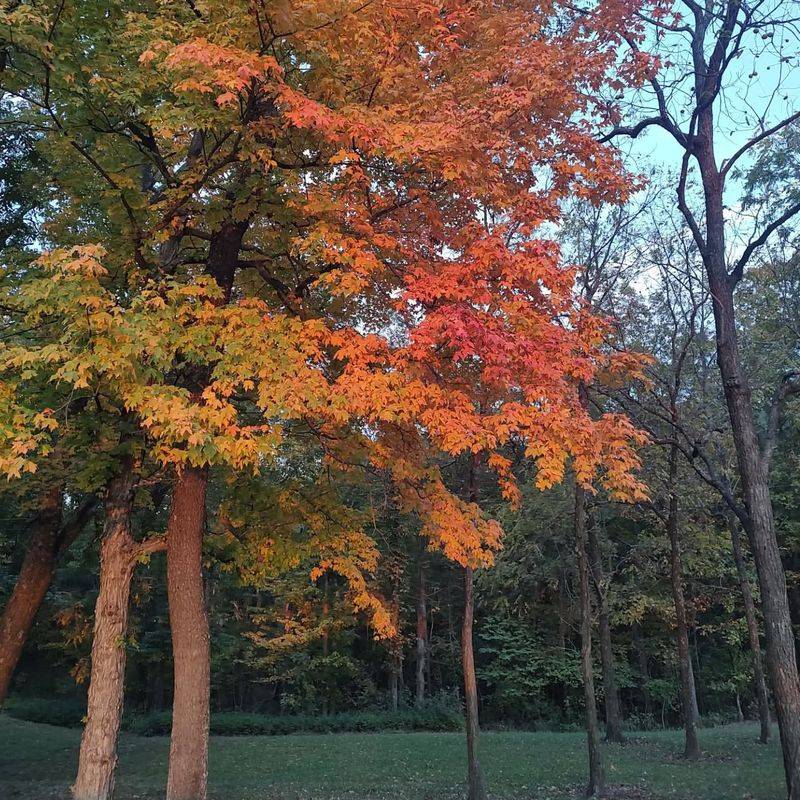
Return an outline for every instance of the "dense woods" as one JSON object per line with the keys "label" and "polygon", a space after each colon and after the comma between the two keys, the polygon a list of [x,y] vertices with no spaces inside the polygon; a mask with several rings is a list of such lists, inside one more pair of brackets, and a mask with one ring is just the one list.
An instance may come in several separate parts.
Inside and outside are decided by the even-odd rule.
{"label": "dense woods", "polygon": [[798,30],[790,0],[532,2],[267,0],[39,0],[0,3],[0,613],[0,703],[12,716],[83,727],[73,798],[112,798],[121,730],[170,736],[167,800],[198,800],[207,794],[209,734],[392,729],[464,730],[469,800],[492,794],[481,763],[481,728],[586,729],[586,795],[606,795],[605,742],[624,743],[634,731],[680,726],[687,760],[702,760],[704,726],[757,719],[762,743],[779,736],[789,799],[800,800],[800,515],[800,331]]}

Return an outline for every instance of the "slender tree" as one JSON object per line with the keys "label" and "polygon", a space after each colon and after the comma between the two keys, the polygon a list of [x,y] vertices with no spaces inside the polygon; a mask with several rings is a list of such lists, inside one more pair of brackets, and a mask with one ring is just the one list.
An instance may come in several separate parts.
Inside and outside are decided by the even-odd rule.
{"label": "slender tree", "polygon": [[597,523],[590,517],[587,521],[590,565],[590,573],[597,600],[599,641],[600,645],[606,730],[606,740],[620,743],[624,742],[619,694],[616,677],[611,630],[611,623],[608,598],[608,588],[604,575],[601,550],[597,534]]}
{"label": "slender tree", "polygon": [[687,615],[684,593],[684,581],[680,534],[679,503],[677,491],[678,463],[679,456],[675,445],[670,448],[668,462],[668,508],[666,518],[667,533],[670,541],[670,582],[675,610],[676,626],[676,634],[681,692],[681,704],[685,735],[684,756],[689,759],[698,759],[701,754],[696,728],[696,718],[693,699],[695,694],[694,681],[689,644]]}
{"label": "slender tree", "polygon": [[581,672],[584,696],[589,768],[589,775],[586,793],[587,797],[602,797],[605,792],[605,782],[603,761],[600,743],[600,734],[596,703],[592,654],[592,624],[593,614],[591,597],[590,576],[586,525],[586,500],[584,487],[576,485],[574,495],[574,511],[573,526],[577,564],[579,591],[581,649],[580,654]]}
{"label": "slender tree", "polygon": [[[487,800],[487,793],[484,777],[478,754],[480,728],[478,695],[474,656],[473,628],[474,624],[474,577],[472,567],[466,566],[464,570],[464,610],[461,637],[461,650],[464,685],[468,776],[468,800]],[[475,456],[470,456],[468,460],[466,494],[470,503],[478,503],[478,487],[476,470],[477,460]]]}
{"label": "slender tree", "polygon": [[[767,659],[775,699],[789,798],[800,798],[800,682],[783,565],[775,531],[769,476],[773,444],[769,435],[760,443],[750,379],[743,365],[737,327],[735,293],[751,259],[776,231],[800,213],[800,203],[793,195],[766,220],[758,219],[743,248],[732,248],[731,223],[725,211],[726,183],[745,159],[800,119],[800,112],[792,109],[774,120],[769,103],[755,112],[755,125],[740,119],[744,142],[728,158],[722,158],[718,146],[721,128],[721,114],[749,108],[749,104],[725,102],[730,90],[740,85],[737,75],[741,55],[752,63],[767,43],[767,57],[785,63],[791,60],[783,40],[794,37],[792,4],[777,0],[752,6],[740,0],[716,0],[706,4],[685,0],[677,5],[685,14],[671,13],[671,3],[653,15],[645,15],[659,48],[669,53],[670,68],[662,75],[655,63],[646,69],[646,85],[651,92],[652,112],[613,129],[606,137],[637,136],[655,126],[670,136],[682,153],[676,188],[678,204],[703,261],[712,299],[716,336],[716,354],[738,462],[744,506],[735,509],[752,541],[763,606]],[[692,211],[688,189],[691,163],[696,165],[702,190],[703,215],[699,217]],[[641,57],[638,42],[628,41],[635,57]],[[752,67],[749,79],[738,76],[752,87],[757,69]]]}
{"label": "slender tree", "polygon": [[478,697],[473,647],[474,597],[474,580],[472,568],[466,567],[464,571],[464,613],[461,637],[462,665],[464,680],[468,777],[468,800],[486,800],[487,796],[484,778],[478,755],[479,733],[479,718]]}
{"label": "slender tree", "polygon": [[424,560],[424,555],[421,555],[417,575],[417,592],[415,609],[416,613],[415,690],[415,703],[419,708],[424,702],[428,655],[428,630],[426,577]]}
{"label": "slender tree", "polygon": [[743,553],[738,521],[733,513],[729,511],[725,515],[730,534],[733,553],[743,601],[753,666],[754,685],[760,724],[760,741],[765,744],[770,741],[770,715],[768,691],[762,661],[760,636],[755,604],[752,593],[748,572]]}

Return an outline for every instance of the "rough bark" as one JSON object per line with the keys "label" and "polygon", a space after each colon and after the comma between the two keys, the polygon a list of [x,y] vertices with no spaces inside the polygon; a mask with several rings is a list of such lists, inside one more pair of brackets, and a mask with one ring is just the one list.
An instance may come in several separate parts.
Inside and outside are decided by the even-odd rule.
{"label": "rough bark", "polygon": [[732,546],[743,602],[748,633],[749,643],[753,662],[754,686],[757,702],[760,725],[760,741],[765,744],[769,742],[770,736],[770,716],[768,695],[761,654],[761,646],[755,605],[742,549],[738,527],[733,515],[729,513],[728,522]]}
{"label": "rough bark", "polygon": [[587,548],[586,504],[585,491],[580,485],[576,485],[575,492],[574,526],[575,546],[578,567],[581,647],[580,659],[582,680],[584,693],[589,769],[589,777],[586,792],[587,797],[603,796],[605,790],[604,771],[600,743],[600,736],[595,693],[592,657],[592,609],[590,587],[589,562]]}
{"label": "rough bark", "polygon": [[462,630],[462,664],[464,679],[469,791],[469,800],[486,800],[487,796],[484,777],[479,761],[478,752],[479,725],[478,699],[473,647],[474,589],[472,568],[466,567],[465,574],[464,616]]}
{"label": "rough bark", "polygon": [[800,685],[785,575],[775,531],[767,465],[762,457],[758,439],[749,381],[743,369],[738,340],[733,295],[735,283],[727,273],[724,202],[724,177],[717,166],[714,150],[714,129],[713,106],[709,103],[698,114],[698,134],[694,150],[703,183],[705,201],[706,237],[702,253],[713,301],[717,358],[736,451],[742,494],[748,514],[749,530],[761,594],[767,658],[779,728],[789,800],[800,800]]}
{"label": "rough bark", "polygon": [[97,503],[95,495],[85,498],[69,521],[62,523],[62,487],[54,487],[42,497],[41,507],[33,526],[33,535],[13,590],[0,618],[0,707],[6,699],[15,670],[36,616],[49,589],[58,561],[85,527],[95,510]]}
{"label": "rough bark", "polygon": [[667,531],[670,543],[670,579],[676,617],[676,642],[678,655],[681,693],[681,703],[685,734],[685,757],[689,759],[699,758],[701,754],[696,729],[692,698],[694,690],[694,683],[690,657],[687,617],[683,585],[683,569],[679,525],[679,504],[676,490],[678,453],[676,445],[670,447],[669,464],[669,491],[667,525]]}
{"label": "rough bark", "polygon": [[166,534],[167,550],[167,586],[174,666],[173,715],[166,800],[203,800],[206,796],[209,719],[210,671],[209,631],[203,590],[202,567],[202,548],[205,518],[205,500],[208,471],[186,466],[176,477]]}
{"label": "rough bark", "polygon": [[31,541],[25,556],[13,591],[4,609],[0,624],[0,704],[5,701],[13,674],[38,611],[51,584],[57,560],[58,544],[58,535],[61,519],[62,497],[61,487],[54,487],[43,496],[41,508],[37,516]]}
{"label": "rough bark", "polygon": [[117,759],[117,744],[123,704],[126,653],[124,642],[127,631],[130,591],[138,546],[131,534],[131,518],[133,502],[134,472],[130,460],[125,460],[120,473],[108,483],[105,505],[105,521],[100,557],[100,588],[96,602],[91,661],[91,675],[88,696],[87,720],[82,736],[77,777],[72,792],[75,800],[107,800],[112,797]]}
{"label": "rough bark", "polygon": [[[202,548],[205,518],[205,499],[207,483],[207,468],[184,466],[176,477],[167,529],[167,589],[173,650],[174,676],[173,716],[166,800],[204,800],[206,796],[210,703],[210,649],[202,570]],[[228,303],[231,297],[243,239],[250,223],[250,218],[237,221],[225,220],[211,237],[206,265],[206,272],[212,276],[222,291],[221,305]],[[208,367],[187,368],[184,381],[188,389],[199,396],[211,376]]]}
{"label": "rough bark", "polygon": [[416,608],[416,669],[415,704],[418,708],[424,703],[427,671],[426,666],[428,646],[426,579],[424,564],[420,562],[418,573]]}
{"label": "rough bark", "polygon": [[588,528],[589,549],[592,565],[591,571],[598,603],[598,621],[602,671],[606,728],[606,740],[619,743],[625,742],[622,730],[622,720],[613,651],[611,632],[611,626],[606,587],[600,548],[595,525],[589,523]]}

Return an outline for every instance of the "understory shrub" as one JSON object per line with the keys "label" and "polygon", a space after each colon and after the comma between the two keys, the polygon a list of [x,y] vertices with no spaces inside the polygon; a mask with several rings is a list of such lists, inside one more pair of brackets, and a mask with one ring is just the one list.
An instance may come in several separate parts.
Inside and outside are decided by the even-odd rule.
{"label": "understory shrub", "polygon": [[[431,707],[418,709],[403,709],[396,711],[359,711],[320,715],[268,715],[237,712],[219,712],[211,715],[211,734],[223,736],[242,735],[279,735],[302,733],[371,732],[387,730],[420,731],[457,731],[463,728],[463,717],[460,709],[454,708]],[[143,736],[169,735],[171,725],[171,712],[160,712],[133,717],[127,720],[124,727],[130,731]]]}
{"label": "understory shrub", "polygon": [[57,698],[53,699],[24,697],[10,697],[3,706],[3,711],[16,718],[37,723],[43,723],[61,727],[81,727],[86,711],[86,701],[75,698],[63,699]]}
{"label": "understory shrub", "polygon": [[[344,712],[324,715],[271,715],[237,712],[219,712],[211,715],[211,733],[215,735],[277,735],[297,733],[370,732],[386,730],[417,731],[457,731],[463,728],[463,716],[461,708],[455,703],[448,705],[441,702],[431,702],[420,708],[402,708],[397,711],[373,710]],[[3,709],[9,715],[22,720],[65,727],[81,727],[86,710],[85,701],[37,698],[10,698]],[[143,736],[170,735],[172,712],[124,715],[123,729]]]}

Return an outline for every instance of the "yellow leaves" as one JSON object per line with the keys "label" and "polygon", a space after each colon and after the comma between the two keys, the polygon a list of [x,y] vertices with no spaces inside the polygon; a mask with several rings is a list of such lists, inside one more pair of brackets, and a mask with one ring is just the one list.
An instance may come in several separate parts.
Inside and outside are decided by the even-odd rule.
{"label": "yellow leaves", "polygon": [[238,559],[243,579],[259,584],[279,574],[299,568],[306,570],[310,581],[317,581],[327,572],[334,572],[347,582],[347,598],[353,611],[367,615],[376,637],[392,636],[394,631],[390,617],[380,596],[373,590],[372,583],[379,557],[375,541],[364,529],[367,518],[365,513],[349,506],[326,476],[327,472],[308,484],[284,481],[279,488],[268,482],[266,488],[261,475],[248,478],[237,475],[231,499],[222,510],[221,517],[227,526],[237,526],[235,540],[242,543]]}
{"label": "yellow leaves", "polygon": [[53,414],[52,409],[46,409],[42,411],[34,414],[32,418],[32,423],[34,427],[40,430],[53,431],[58,427],[58,423]]}
{"label": "yellow leaves", "polygon": [[49,451],[50,434],[57,429],[58,423],[51,409],[37,411],[26,407],[19,399],[19,387],[15,381],[0,381],[0,474],[5,475],[8,480],[21,477],[25,473],[34,473],[37,469],[36,457],[46,455]]}
{"label": "yellow leaves", "polygon": [[37,263],[51,273],[54,280],[59,280],[72,274],[90,277],[100,277],[106,275],[107,271],[102,264],[101,260],[106,255],[106,251],[101,245],[84,245],[79,247],[55,249],[46,253],[37,259]]}
{"label": "yellow leaves", "polygon": [[358,163],[360,160],[360,155],[354,151],[346,149],[341,149],[328,158],[328,164],[335,165],[346,163]]}

